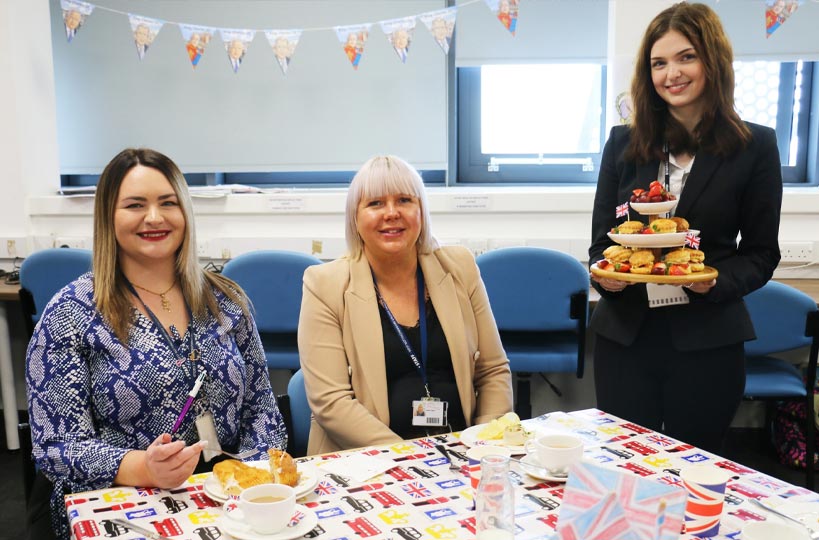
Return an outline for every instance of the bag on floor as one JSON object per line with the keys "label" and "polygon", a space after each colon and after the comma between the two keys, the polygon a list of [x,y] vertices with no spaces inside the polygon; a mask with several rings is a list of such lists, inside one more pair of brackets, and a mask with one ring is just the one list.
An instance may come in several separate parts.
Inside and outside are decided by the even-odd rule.
{"label": "bag on floor", "polygon": [[[806,468],[806,435],[804,430],[805,420],[805,401],[789,401],[776,404],[773,422],[773,442],[779,461],[784,465],[801,469]],[[819,408],[819,395],[814,394],[814,422],[817,418],[816,412]],[[819,425],[815,431],[816,439],[815,449],[819,449]],[[814,468],[819,460],[819,454],[815,453],[813,457]]]}

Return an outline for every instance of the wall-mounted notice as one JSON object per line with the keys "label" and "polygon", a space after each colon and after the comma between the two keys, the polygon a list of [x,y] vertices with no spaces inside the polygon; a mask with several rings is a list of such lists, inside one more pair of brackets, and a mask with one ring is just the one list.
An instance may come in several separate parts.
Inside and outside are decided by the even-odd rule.
{"label": "wall-mounted notice", "polygon": [[298,212],[304,210],[304,198],[300,196],[276,196],[268,198],[268,205],[271,210],[275,211],[294,212]]}
{"label": "wall-mounted notice", "polygon": [[457,195],[452,197],[452,206],[453,210],[490,210],[490,199],[489,195]]}

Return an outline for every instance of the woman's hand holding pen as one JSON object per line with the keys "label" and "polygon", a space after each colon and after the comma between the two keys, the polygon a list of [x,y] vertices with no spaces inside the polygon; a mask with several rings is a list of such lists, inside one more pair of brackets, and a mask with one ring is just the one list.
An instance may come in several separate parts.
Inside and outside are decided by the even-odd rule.
{"label": "woman's hand holding pen", "polygon": [[201,452],[207,445],[207,441],[200,441],[190,446],[186,445],[184,441],[178,440],[174,441],[170,434],[165,433],[159,436],[145,451],[145,468],[148,475],[153,481],[151,485],[155,487],[166,488],[176,487],[183,483],[193,472],[198,462]]}

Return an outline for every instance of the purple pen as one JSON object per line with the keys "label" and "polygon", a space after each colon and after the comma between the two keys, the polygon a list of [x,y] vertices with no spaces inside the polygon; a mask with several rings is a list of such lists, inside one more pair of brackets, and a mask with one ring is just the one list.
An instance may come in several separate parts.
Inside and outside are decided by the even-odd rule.
{"label": "purple pen", "polygon": [[181,425],[201,386],[207,373],[203,370],[197,378],[193,387],[189,393],[186,402],[181,411],[171,431],[171,434],[175,434]]}

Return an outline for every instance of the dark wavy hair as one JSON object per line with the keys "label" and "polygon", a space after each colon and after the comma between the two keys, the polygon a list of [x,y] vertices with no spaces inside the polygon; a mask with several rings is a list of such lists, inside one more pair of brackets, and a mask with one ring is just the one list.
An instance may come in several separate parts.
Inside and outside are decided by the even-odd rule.
{"label": "dark wavy hair", "polygon": [[[653,19],[646,30],[637,55],[631,89],[633,104],[632,135],[626,157],[641,162],[664,158],[662,150],[664,140],[668,142],[671,153],[685,152],[694,153],[700,148],[719,156],[730,156],[745,147],[751,136],[750,130],[739,117],[734,107],[734,90],[735,86],[732,48],[717,14],[708,5],[680,2],[664,10]],[[677,31],[690,41],[702,63],[705,82],[702,97],[704,104],[702,117],[692,134],[669,113],[667,104],[657,93],[653,85],[651,67],[651,51],[655,42],[672,30]]]}

